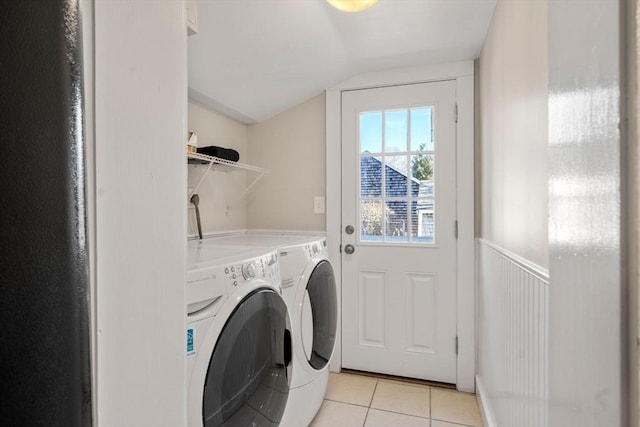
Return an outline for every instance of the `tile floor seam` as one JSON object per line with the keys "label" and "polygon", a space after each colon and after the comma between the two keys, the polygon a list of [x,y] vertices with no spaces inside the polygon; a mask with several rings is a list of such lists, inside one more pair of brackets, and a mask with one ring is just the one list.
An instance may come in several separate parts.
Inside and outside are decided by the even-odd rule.
{"label": "tile floor seam", "polygon": [[417,384],[409,382],[405,382],[401,380],[392,380],[381,378],[376,379],[380,382],[382,382],[394,384],[399,384],[422,389],[429,388],[427,389],[436,388],[443,390],[451,390],[449,389],[444,387],[440,387],[428,385],[425,385]]}
{"label": "tile floor seam", "polygon": [[371,405],[375,396],[375,395],[379,381],[380,380],[376,378],[376,381],[373,392],[370,399],[368,407],[371,408]]}
{"label": "tile floor seam", "polygon": [[364,408],[369,408],[369,406],[357,404],[356,403],[346,402],[344,401],[327,398],[325,397],[323,400],[344,404],[348,405],[353,406]]}
{"label": "tile floor seam", "polygon": [[384,412],[401,415],[423,419],[432,419],[429,417],[425,417],[413,414],[406,413],[404,412],[400,412],[384,409],[370,407],[369,410],[373,409],[374,410]]}
{"label": "tile floor seam", "polygon": [[456,426],[465,427],[474,427],[467,424],[462,424],[455,422],[437,418],[431,418],[432,421],[444,422],[445,423],[451,424]]}
{"label": "tile floor seam", "polygon": [[[433,411],[432,404],[433,388],[431,387],[429,387],[429,414],[430,420],[433,419]],[[432,421],[430,421],[430,427],[432,423]]]}
{"label": "tile floor seam", "polygon": [[367,409],[367,413],[366,411],[365,417],[363,421],[362,427],[365,427],[366,425],[367,420],[369,413],[371,409],[370,407],[368,408]]}

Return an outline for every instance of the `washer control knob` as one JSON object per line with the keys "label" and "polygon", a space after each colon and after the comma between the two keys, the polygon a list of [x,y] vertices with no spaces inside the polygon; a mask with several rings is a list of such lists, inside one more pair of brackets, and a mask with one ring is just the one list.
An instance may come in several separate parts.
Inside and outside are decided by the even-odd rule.
{"label": "washer control knob", "polygon": [[256,268],[254,264],[255,263],[250,263],[244,266],[243,267],[243,274],[245,278],[246,279],[250,279],[255,278],[256,274]]}
{"label": "washer control knob", "polygon": [[319,249],[316,243],[315,245],[314,243],[313,248],[313,252],[314,254],[318,254],[319,253]]}
{"label": "washer control knob", "polygon": [[270,266],[274,265],[277,261],[277,256],[276,254],[272,254],[269,258],[267,262],[267,265]]}

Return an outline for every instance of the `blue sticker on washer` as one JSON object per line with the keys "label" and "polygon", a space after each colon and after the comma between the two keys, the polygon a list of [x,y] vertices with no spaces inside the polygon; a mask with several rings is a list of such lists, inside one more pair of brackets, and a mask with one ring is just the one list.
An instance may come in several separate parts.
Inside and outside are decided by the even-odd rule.
{"label": "blue sticker on washer", "polygon": [[190,355],[195,354],[194,343],[194,329],[190,328],[188,329],[187,330],[187,355]]}

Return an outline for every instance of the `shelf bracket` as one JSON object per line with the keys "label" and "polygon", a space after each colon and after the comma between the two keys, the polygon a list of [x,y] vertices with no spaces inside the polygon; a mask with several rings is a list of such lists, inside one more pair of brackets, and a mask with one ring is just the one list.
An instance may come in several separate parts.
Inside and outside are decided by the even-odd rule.
{"label": "shelf bracket", "polygon": [[204,180],[206,176],[212,168],[213,162],[209,162],[207,167],[205,171],[202,174],[198,182],[191,192],[188,196],[189,200],[190,199],[192,195],[197,193],[197,191]]}
{"label": "shelf bracket", "polygon": [[[209,156],[198,153],[188,153],[188,158],[198,160],[208,163],[206,170],[202,174],[197,184],[189,194],[189,198],[196,193],[199,187],[202,183],[210,170],[218,170],[228,172],[235,170],[242,171],[249,171],[258,173],[258,175],[236,200],[237,201],[241,200],[269,170],[249,165]],[[229,212],[229,207],[227,204],[227,216]],[[213,167],[215,163],[216,167]]]}

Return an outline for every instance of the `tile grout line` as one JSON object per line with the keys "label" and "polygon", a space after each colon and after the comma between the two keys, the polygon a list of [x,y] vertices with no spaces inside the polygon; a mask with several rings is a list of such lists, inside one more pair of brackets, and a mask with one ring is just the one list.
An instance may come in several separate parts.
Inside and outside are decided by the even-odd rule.
{"label": "tile grout line", "polygon": [[[399,415],[404,415],[408,417],[424,419],[431,419],[428,417],[417,415],[404,412],[400,412],[387,409],[373,408],[369,408],[371,409],[375,409],[376,411]],[[467,427],[471,427],[469,426],[464,426]]]}
{"label": "tile grout line", "polygon": [[363,427],[365,426],[368,418],[369,413],[371,409],[371,405],[376,392],[379,381],[379,379],[376,379],[376,381],[373,392],[370,399],[366,414],[365,413],[365,418],[363,422]]}
{"label": "tile grout line", "polygon": [[451,421],[439,419],[431,419],[431,421],[435,421],[442,422],[456,426],[463,427],[474,427],[472,426],[467,424],[463,424]]}
{"label": "tile grout line", "polygon": [[325,397],[323,400],[324,401],[328,401],[336,403],[339,403],[347,405],[359,407],[364,408],[368,408],[368,406],[350,402],[340,400],[330,399]]}
{"label": "tile grout line", "polygon": [[430,427],[432,426],[433,415],[432,402],[433,389],[431,386],[429,389],[429,417],[430,421],[429,423]]}
{"label": "tile grout line", "polygon": [[376,379],[376,381],[372,395],[370,399],[370,401],[368,407],[370,408],[374,397],[377,389],[377,387],[379,383],[379,379]]}

